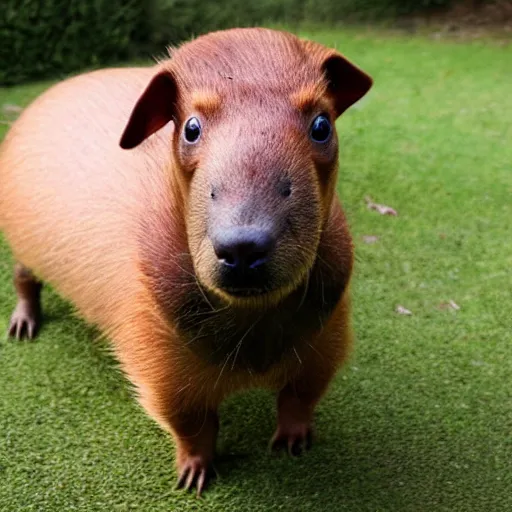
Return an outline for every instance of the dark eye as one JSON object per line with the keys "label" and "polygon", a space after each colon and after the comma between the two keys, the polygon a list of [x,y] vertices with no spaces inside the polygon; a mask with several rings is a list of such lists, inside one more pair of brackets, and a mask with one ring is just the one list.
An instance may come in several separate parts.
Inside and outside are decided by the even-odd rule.
{"label": "dark eye", "polygon": [[327,141],[330,137],[332,130],[331,124],[328,118],[324,115],[318,115],[314,120],[311,126],[310,137],[316,142],[323,143]]}
{"label": "dark eye", "polygon": [[195,117],[191,117],[186,121],[184,129],[184,137],[187,142],[192,144],[197,142],[199,140],[201,133],[201,125],[199,119]]}

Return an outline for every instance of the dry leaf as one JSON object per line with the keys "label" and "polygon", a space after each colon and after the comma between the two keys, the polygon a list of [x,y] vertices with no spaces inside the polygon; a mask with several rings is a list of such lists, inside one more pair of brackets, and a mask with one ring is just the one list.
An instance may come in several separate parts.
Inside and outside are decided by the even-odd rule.
{"label": "dry leaf", "polygon": [[449,303],[452,308],[452,309],[456,310],[460,310],[460,306],[457,304],[452,300],[450,300]]}
{"label": "dry leaf", "polygon": [[405,315],[412,315],[412,312],[404,307],[400,305],[397,305],[396,310],[395,310],[398,314]]}
{"label": "dry leaf", "polygon": [[370,197],[366,195],[365,199],[368,209],[373,210],[375,210],[382,215],[387,215],[398,216],[397,211],[392,208],[388,206],[376,203],[374,203]]}
{"label": "dry leaf", "polygon": [[439,306],[440,309],[452,309],[456,311],[460,310],[460,306],[457,304],[452,300],[451,300],[446,303],[441,303]]}
{"label": "dry leaf", "polygon": [[379,240],[379,236],[371,235],[366,235],[362,237],[363,241],[367,244],[371,244],[375,243]]}

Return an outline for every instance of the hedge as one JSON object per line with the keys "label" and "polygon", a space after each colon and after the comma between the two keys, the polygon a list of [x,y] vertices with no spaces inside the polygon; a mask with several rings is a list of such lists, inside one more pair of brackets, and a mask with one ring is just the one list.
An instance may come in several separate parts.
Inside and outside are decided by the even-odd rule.
{"label": "hedge", "polygon": [[114,61],[129,58],[133,53],[134,47],[145,42],[144,37],[150,33],[147,23],[146,4],[145,0],[2,0],[2,8],[0,14],[0,84],[7,85],[50,75],[58,75],[86,67],[93,67]]}
{"label": "hedge", "polygon": [[[270,22],[291,25],[308,22],[330,25],[353,19],[379,19],[407,14],[431,8],[448,7],[456,0],[155,0],[3,0],[0,12],[0,85],[8,85],[47,76],[57,76],[81,69],[102,66],[137,56],[146,57],[162,55],[167,44],[176,44],[197,34],[232,26],[243,26],[264,24]],[[494,0],[465,0],[473,5],[490,2]]]}
{"label": "hedge", "polygon": [[245,26],[273,22],[292,24],[303,22],[310,22],[331,25],[338,22],[349,20],[373,19],[408,14],[423,10],[449,6],[454,0],[253,0],[221,0],[217,1],[199,0],[153,0],[151,11],[152,41],[159,44],[176,43],[193,35],[231,26]]}

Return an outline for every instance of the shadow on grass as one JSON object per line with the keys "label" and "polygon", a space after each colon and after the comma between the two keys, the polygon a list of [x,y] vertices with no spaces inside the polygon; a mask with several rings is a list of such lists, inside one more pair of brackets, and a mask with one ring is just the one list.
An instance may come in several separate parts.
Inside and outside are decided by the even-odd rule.
{"label": "shadow on grass", "polygon": [[[359,378],[351,375],[347,380],[343,373],[334,382],[329,392],[318,408],[316,422],[316,441],[312,450],[301,457],[292,459],[285,455],[270,455],[267,445],[275,427],[274,397],[265,390],[254,390],[231,397],[221,407],[221,428],[219,437],[217,467],[220,476],[210,487],[203,501],[222,511],[228,501],[235,510],[268,510],[273,507],[284,510],[409,510],[444,509],[436,497],[440,494],[456,500],[447,504],[460,503],[464,493],[479,493],[477,488],[466,491],[460,488],[453,493],[449,487],[452,470],[450,460],[457,455],[457,436],[428,420],[422,421],[417,402],[396,404],[396,394],[386,404],[381,395],[365,389]],[[176,476],[170,461],[174,443],[131,405],[133,399],[126,380],[114,369],[117,365],[97,330],[74,318],[71,306],[48,289],[44,300],[45,322],[39,343],[56,345],[51,350],[63,361],[50,361],[49,373],[54,375],[57,400],[75,399],[75,394],[83,389],[94,396],[95,403],[107,400],[112,405],[103,410],[89,411],[94,402],[76,403],[68,419],[61,420],[78,429],[77,438],[81,436],[80,414],[90,415],[90,425],[100,423],[104,434],[90,433],[89,443],[97,443],[95,479],[108,474],[114,487],[133,486],[133,495],[144,494],[146,510],[159,510],[164,498],[170,505],[187,498],[172,490]],[[112,464],[118,457],[125,459],[120,473],[112,473]],[[78,462],[64,453],[63,465],[73,467]],[[84,380],[69,382],[69,390],[64,379],[74,379],[76,374]],[[79,373],[69,369],[70,364],[75,365]],[[145,480],[136,482],[142,473]]]}
{"label": "shadow on grass", "polygon": [[[213,504],[227,496],[236,502],[239,509],[264,508],[273,503],[287,509],[328,509],[335,505],[337,509],[350,508],[365,504],[374,508],[397,501],[399,497],[393,498],[397,488],[397,472],[394,466],[404,454],[398,455],[386,447],[386,435],[377,429],[365,432],[372,440],[370,447],[355,434],[344,430],[344,411],[336,394],[344,391],[340,381],[334,384],[335,397],[331,392],[319,406],[316,441],[311,451],[298,458],[291,458],[284,454],[273,455],[269,453],[268,443],[275,426],[274,398],[271,393],[263,390],[244,392],[230,398],[221,407],[221,429],[218,446],[217,468],[220,477],[213,482],[205,498]],[[133,401],[127,382],[115,368],[117,363],[108,351],[108,345],[99,336],[99,332],[74,316],[74,308],[47,289],[43,304],[45,313],[41,337],[36,343],[48,343],[51,338],[58,340],[63,359],[80,359],[84,372],[94,376],[94,387],[106,391],[114,402]],[[350,424],[357,424],[362,419],[368,425],[367,412],[373,404],[366,402],[350,408]],[[154,473],[165,455],[166,443],[161,454],[157,447],[154,460],[148,460],[144,465],[149,475]],[[149,428],[147,436],[161,436],[157,429]],[[173,442],[169,439],[168,444],[169,452],[173,452]],[[174,478],[171,468],[167,468],[169,478]],[[83,384],[91,387],[91,381]]]}
{"label": "shadow on grass", "polygon": [[[328,395],[318,408],[315,442],[311,451],[297,458],[292,458],[285,454],[269,454],[268,442],[273,432],[275,415],[272,398],[265,393],[251,392],[244,396],[237,396],[226,403],[222,410],[220,453],[218,467],[221,477],[214,486],[227,485],[241,491],[241,495],[254,504],[267,505],[272,502],[291,510],[359,510],[363,509],[380,510],[400,503],[401,459],[408,457],[405,449],[398,453],[388,443],[385,433],[378,428],[370,428],[364,433],[372,440],[368,444],[364,438],[344,429],[345,417],[342,409],[336,409],[336,416],[327,410],[336,405]],[[367,426],[366,408],[372,408],[372,403],[361,403],[358,412],[360,418],[354,417],[354,407],[350,421],[356,423],[361,420]]]}

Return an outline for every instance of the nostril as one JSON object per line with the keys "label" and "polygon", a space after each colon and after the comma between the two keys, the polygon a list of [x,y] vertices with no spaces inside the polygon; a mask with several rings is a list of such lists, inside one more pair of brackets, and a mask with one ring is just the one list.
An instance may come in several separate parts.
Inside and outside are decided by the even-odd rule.
{"label": "nostril", "polygon": [[268,253],[263,251],[259,251],[248,254],[248,255],[246,259],[246,265],[250,267],[251,268],[256,268],[261,265],[265,263],[268,259]]}
{"label": "nostril", "polygon": [[237,258],[236,258],[235,254],[224,248],[215,251],[217,256],[217,257],[221,263],[225,264],[226,266],[233,267],[237,266]]}
{"label": "nostril", "polygon": [[288,179],[284,179],[278,183],[278,190],[280,194],[282,197],[286,198],[290,197],[290,196],[292,192],[292,185],[290,180]]}

